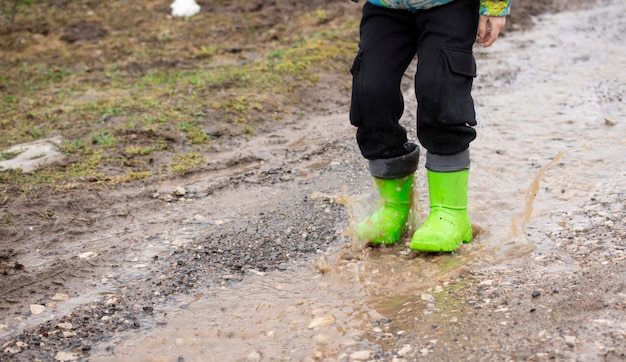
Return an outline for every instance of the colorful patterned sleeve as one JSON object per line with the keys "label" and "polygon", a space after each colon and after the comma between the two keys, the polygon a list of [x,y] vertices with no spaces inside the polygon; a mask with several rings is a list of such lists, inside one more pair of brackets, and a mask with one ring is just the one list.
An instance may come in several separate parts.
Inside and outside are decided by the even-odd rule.
{"label": "colorful patterned sleeve", "polygon": [[505,16],[509,14],[510,10],[511,2],[513,0],[480,0],[480,14],[490,16]]}

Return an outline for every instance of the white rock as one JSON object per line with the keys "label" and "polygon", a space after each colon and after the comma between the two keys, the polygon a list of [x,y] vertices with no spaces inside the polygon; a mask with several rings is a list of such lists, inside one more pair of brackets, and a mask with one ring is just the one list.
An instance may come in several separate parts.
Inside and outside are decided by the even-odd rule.
{"label": "white rock", "polygon": [[249,361],[254,361],[254,362],[263,360],[262,359],[262,356],[260,352],[256,351],[253,351],[249,353],[246,358]]}
{"label": "white rock", "polygon": [[51,298],[54,301],[65,301],[69,300],[69,296],[67,294],[57,293]]}
{"label": "white rock", "polygon": [[175,0],[170,6],[172,10],[172,15],[180,17],[190,17],[197,14],[200,10],[200,6],[193,0]]}
{"label": "white rock", "polygon": [[397,352],[398,356],[403,357],[407,356],[408,354],[412,352],[413,348],[412,349],[411,345],[406,344]]}
{"label": "white rock", "polygon": [[350,353],[350,358],[351,360],[364,361],[370,360],[372,353],[372,351],[368,350],[361,350],[363,351],[358,351],[351,354]]}
{"label": "white rock", "polygon": [[22,341],[18,341],[17,343],[16,341],[16,346],[21,349],[23,350],[24,349],[29,346],[28,345],[28,344]]}
{"label": "white rock", "polygon": [[335,318],[331,316],[323,316],[321,317],[317,317],[315,318],[309,323],[308,328],[310,329],[314,329],[329,325],[335,322]]}
{"label": "white rock", "polygon": [[74,328],[73,327],[72,323],[68,322],[62,322],[64,323],[59,323],[57,326],[58,328],[66,330],[70,330]]}
{"label": "white rock", "polygon": [[78,356],[73,353],[60,351],[55,355],[55,359],[58,361],[76,361],[78,358]]}
{"label": "white rock", "polygon": [[173,191],[173,194],[176,196],[184,196],[186,193],[186,191],[184,187],[180,186]]}
{"label": "white rock", "polygon": [[22,351],[17,347],[10,346],[4,349],[4,353],[11,354],[16,354]]}
{"label": "white rock", "polygon": [[37,315],[43,313],[46,309],[46,307],[42,305],[33,304],[31,305],[30,306],[30,310],[32,314]]}
{"label": "white rock", "polygon": [[52,163],[63,159],[63,154],[58,151],[58,147],[61,143],[61,138],[50,138],[22,144],[14,146],[4,151],[5,154],[17,153],[17,156],[8,160],[0,161],[0,170],[13,169],[20,169],[24,172],[31,172],[46,164]]}
{"label": "white rock", "polygon": [[115,297],[111,297],[104,303],[108,306],[113,305],[119,303],[119,298]]}
{"label": "white rock", "polygon": [[78,255],[79,258],[82,259],[86,260],[91,259],[97,256],[97,253],[93,252],[85,252]]}

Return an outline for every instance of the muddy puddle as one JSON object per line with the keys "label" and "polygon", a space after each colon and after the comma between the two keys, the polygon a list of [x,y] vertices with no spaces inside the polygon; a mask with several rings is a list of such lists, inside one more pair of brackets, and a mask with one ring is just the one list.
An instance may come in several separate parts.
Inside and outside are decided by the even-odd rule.
{"label": "muddy puddle", "polygon": [[188,361],[223,360],[227,361],[250,360],[345,360],[359,356],[373,357],[379,350],[376,341],[381,338],[394,338],[396,333],[410,333],[406,331],[390,333],[385,326],[408,307],[413,308],[417,316],[427,312],[433,296],[428,294],[446,287],[446,280],[463,266],[479,255],[480,244],[475,244],[454,255],[423,256],[418,258],[401,248],[389,248],[356,252],[351,245],[347,244],[322,254],[314,267],[304,266],[293,272],[279,272],[263,273],[245,280],[240,284],[220,290],[200,290],[193,296],[181,299],[155,313],[154,328],[115,340],[107,347],[92,353],[92,361]]}
{"label": "muddy puddle", "polygon": [[[447,280],[469,268],[506,268],[508,260],[529,256],[537,258],[554,247],[546,234],[560,226],[575,228],[584,221],[570,216],[583,202],[604,188],[617,189],[626,180],[626,107],[622,104],[626,96],[626,47],[623,40],[625,21],[613,14],[623,14],[626,6],[618,1],[609,1],[596,9],[577,13],[565,13],[542,18],[532,32],[507,36],[489,50],[476,49],[481,72],[474,94],[480,116],[479,137],[473,146],[470,188],[470,209],[477,237],[472,244],[462,246],[456,254],[425,255],[408,252],[407,238],[394,247],[374,250],[351,244],[348,230],[345,245],[324,252],[312,263],[292,272],[260,273],[234,286],[205,290],[154,311],[153,327],[121,335],[107,345],[92,350],[91,361],[113,361],[362,360],[374,358],[386,333],[385,321],[408,315],[417,319],[429,312],[432,294],[447,287]],[[346,204],[354,216],[362,212],[362,199],[348,193],[343,195],[329,195]],[[417,176],[418,204],[427,206],[425,176],[422,169]],[[405,121],[411,132],[415,105],[408,91]],[[564,262],[553,268],[566,269],[572,267]],[[607,68],[622,69],[620,73],[605,72]],[[411,330],[393,332],[411,336]],[[446,317],[441,323],[451,323],[455,319]],[[423,206],[418,218],[426,216]]]}

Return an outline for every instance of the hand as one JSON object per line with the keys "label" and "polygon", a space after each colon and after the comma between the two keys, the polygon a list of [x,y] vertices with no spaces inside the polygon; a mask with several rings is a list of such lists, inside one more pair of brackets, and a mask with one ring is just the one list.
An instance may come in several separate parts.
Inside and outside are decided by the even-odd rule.
{"label": "hand", "polygon": [[501,31],[504,27],[506,23],[506,16],[492,16],[480,15],[478,29],[477,43],[482,44],[484,48],[491,46],[497,39]]}

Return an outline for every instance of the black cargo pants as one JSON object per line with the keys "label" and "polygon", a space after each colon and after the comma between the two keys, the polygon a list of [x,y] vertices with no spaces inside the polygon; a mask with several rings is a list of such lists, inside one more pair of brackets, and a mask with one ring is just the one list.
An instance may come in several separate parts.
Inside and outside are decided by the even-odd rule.
{"label": "black cargo pants", "polygon": [[404,111],[404,101],[401,92],[401,79],[416,54],[418,59],[417,72],[415,78],[415,91],[418,102],[417,123],[417,136],[420,143],[428,152],[427,161],[437,171],[453,171],[469,167],[469,144],[477,137],[474,128],[476,124],[474,105],[471,93],[473,79],[476,75],[476,65],[471,49],[477,35],[479,0],[456,0],[450,3],[418,12],[384,8],[367,3],[363,5],[360,32],[359,51],[350,70],[353,76],[350,122],[357,127],[357,141],[363,156],[370,161],[398,158],[411,153],[413,147],[407,145],[407,132],[398,122]]}

